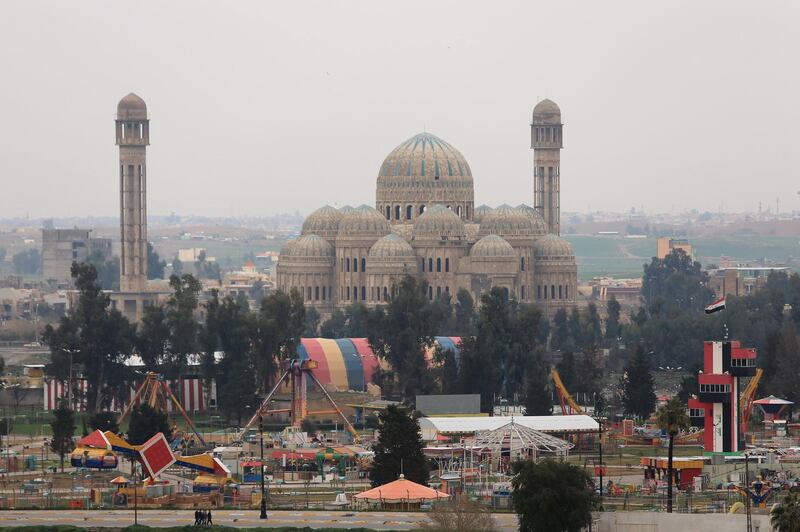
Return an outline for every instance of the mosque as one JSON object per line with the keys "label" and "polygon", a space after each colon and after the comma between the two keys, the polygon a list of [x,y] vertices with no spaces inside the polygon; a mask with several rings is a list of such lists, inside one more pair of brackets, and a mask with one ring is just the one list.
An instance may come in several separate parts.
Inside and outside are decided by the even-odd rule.
{"label": "mosque", "polygon": [[475,300],[493,287],[501,287],[512,299],[540,306],[549,317],[559,308],[574,306],[577,289],[577,266],[571,245],[560,237],[560,152],[563,147],[561,111],[555,103],[546,99],[534,106],[531,128],[531,147],[534,153],[533,207],[526,205],[475,208],[472,170],[463,155],[452,145],[430,133],[420,133],[402,143],[386,156],[378,172],[375,208],[366,205],[336,208],[327,205],[311,213],[303,223],[301,236],[286,243],[282,250],[276,272],[278,288],[287,291],[297,288],[307,306],[316,308],[323,316],[358,301],[373,307],[387,302],[395,295],[401,279],[408,274],[426,280],[429,299],[455,294],[461,289],[467,289]]}

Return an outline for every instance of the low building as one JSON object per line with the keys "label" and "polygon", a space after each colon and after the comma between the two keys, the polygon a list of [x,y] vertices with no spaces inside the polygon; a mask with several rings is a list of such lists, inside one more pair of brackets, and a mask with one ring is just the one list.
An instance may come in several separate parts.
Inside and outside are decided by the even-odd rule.
{"label": "low building", "polygon": [[680,239],[668,237],[662,237],[657,239],[657,251],[656,255],[659,259],[663,259],[674,250],[677,249],[683,250],[689,258],[693,258],[693,248],[686,239]]}
{"label": "low building", "polygon": [[720,268],[711,272],[709,279],[709,286],[715,293],[717,297],[729,296],[743,296],[752,294],[756,292],[766,285],[769,275],[775,272],[782,272],[789,273],[789,268],[784,266],[734,266],[732,267]]}
{"label": "low building", "polygon": [[44,228],[42,232],[42,278],[46,281],[50,281],[59,286],[68,287],[71,282],[71,267],[73,262],[86,262],[90,256],[95,255],[102,261],[110,260],[112,253],[112,243],[110,238],[92,238],[90,229],[52,229]]}

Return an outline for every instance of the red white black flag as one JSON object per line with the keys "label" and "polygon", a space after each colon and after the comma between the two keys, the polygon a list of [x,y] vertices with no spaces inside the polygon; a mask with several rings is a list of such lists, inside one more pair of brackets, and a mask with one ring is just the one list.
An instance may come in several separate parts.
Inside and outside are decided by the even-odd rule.
{"label": "red white black flag", "polygon": [[714,313],[725,309],[726,305],[724,295],[723,297],[711,304],[705,308],[705,313],[708,314]]}

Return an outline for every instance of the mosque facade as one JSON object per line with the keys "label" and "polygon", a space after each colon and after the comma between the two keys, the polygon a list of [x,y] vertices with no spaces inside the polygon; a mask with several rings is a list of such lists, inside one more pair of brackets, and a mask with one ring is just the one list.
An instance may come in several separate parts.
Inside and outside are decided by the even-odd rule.
{"label": "mosque facade", "polygon": [[577,268],[571,244],[560,237],[560,152],[563,147],[561,113],[556,103],[545,99],[534,107],[531,129],[531,147],[534,152],[533,207],[525,205],[474,206],[473,172],[463,155],[449,143],[427,132],[418,134],[397,146],[384,160],[378,174],[375,206],[340,207],[323,206],[305,218],[300,237],[287,242],[281,252],[276,272],[278,288],[285,291],[298,290],[307,306],[314,306],[322,315],[359,301],[368,306],[384,305],[395,295],[403,276],[410,275],[427,281],[429,299],[449,295],[453,300],[460,289],[467,289],[475,300],[493,287],[499,287],[518,302],[538,305],[551,317],[557,309],[574,306],[577,289]]}

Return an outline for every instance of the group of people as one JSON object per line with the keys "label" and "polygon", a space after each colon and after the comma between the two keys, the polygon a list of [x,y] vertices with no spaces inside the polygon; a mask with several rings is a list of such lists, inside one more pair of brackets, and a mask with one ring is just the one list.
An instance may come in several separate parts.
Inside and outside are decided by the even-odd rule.
{"label": "group of people", "polygon": [[195,521],[194,526],[208,525],[213,525],[211,510],[195,510]]}

